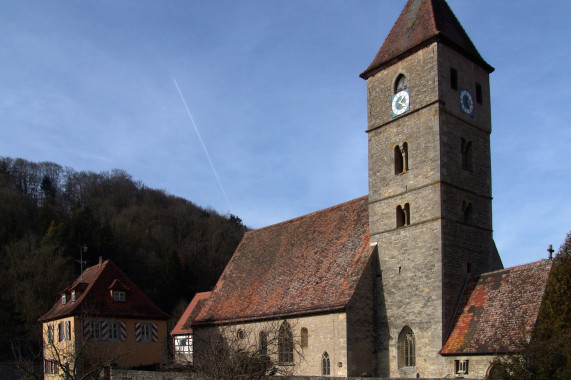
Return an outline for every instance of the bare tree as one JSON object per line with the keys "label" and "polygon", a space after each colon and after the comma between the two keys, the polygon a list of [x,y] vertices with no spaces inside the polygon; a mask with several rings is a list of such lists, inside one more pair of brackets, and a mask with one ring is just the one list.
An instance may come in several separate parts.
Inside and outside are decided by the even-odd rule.
{"label": "bare tree", "polygon": [[235,326],[219,326],[202,329],[194,336],[194,371],[202,378],[209,380],[228,380],[232,379],[255,380],[262,379],[270,375],[289,375],[293,374],[296,364],[303,360],[298,339],[293,334],[292,326],[286,321],[281,320]]}

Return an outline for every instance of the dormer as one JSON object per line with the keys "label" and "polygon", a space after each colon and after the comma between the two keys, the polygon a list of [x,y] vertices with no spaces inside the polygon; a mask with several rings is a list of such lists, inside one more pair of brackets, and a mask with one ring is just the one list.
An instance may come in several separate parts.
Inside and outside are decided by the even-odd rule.
{"label": "dormer", "polygon": [[88,284],[84,282],[80,282],[72,288],[70,294],[71,298],[71,302],[75,302],[81,295],[84,291],[87,288]]}
{"label": "dormer", "polygon": [[110,295],[112,298],[114,302],[126,302],[127,294],[129,290],[129,288],[119,280],[115,279],[109,287]]}

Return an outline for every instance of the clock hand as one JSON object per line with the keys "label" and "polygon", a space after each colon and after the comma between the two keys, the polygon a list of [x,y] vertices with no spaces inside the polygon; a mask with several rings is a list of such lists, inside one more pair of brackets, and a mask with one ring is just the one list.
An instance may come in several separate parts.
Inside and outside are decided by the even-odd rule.
{"label": "clock hand", "polygon": [[403,97],[401,98],[400,98],[398,102],[402,107],[406,107],[406,102],[404,102],[405,98]]}

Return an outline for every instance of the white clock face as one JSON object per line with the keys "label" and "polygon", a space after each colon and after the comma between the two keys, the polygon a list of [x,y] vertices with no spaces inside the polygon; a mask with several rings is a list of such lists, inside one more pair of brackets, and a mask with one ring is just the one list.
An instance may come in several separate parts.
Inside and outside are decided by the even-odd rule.
{"label": "white clock face", "polygon": [[460,94],[460,102],[461,110],[466,113],[470,115],[473,115],[474,111],[474,105],[472,96],[470,92],[464,89],[461,89]]}
{"label": "white clock face", "polygon": [[400,115],[409,110],[410,106],[410,100],[408,90],[404,89],[406,90],[401,91],[394,95],[392,99],[392,107],[393,117]]}

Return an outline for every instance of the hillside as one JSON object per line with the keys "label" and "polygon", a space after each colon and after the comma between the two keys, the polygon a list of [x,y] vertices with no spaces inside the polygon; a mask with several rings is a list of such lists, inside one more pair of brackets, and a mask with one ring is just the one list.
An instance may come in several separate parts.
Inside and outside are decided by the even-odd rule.
{"label": "hillside", "polygon": [[83,255],[84,267],[95,264],[100,256],[114,261],[158,306],[176,318],[195,292],[208,290],[212,288],[247,229],[235,215],[220,215],[216,211],[202,208],[189,201],[146,186],[121,170],[100,173],[80,172],[49,162],[34,163],[25,160],[0,157],[0,325],[0,340],[21,339],[38,339],[40,334],[37,318],[51,307],[58,297],[58,293],[80,274],[80,256]]}

